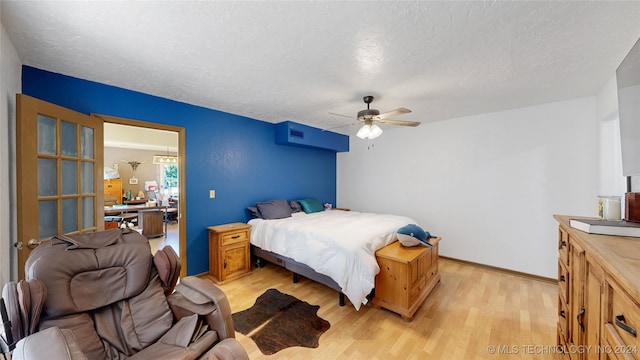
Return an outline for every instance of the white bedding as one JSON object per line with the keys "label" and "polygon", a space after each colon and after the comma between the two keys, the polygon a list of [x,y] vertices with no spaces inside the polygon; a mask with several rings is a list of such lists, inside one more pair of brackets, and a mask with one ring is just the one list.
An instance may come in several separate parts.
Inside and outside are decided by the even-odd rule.
{"label": "white bedding", "polygon": [[380,270],[375,257],[375,251],[391,243],[395,238],[395,233],[401,226],[417,223],[409,217],[348,211],[332,210],[308,214],[302,213],[295,213],[289,218],[274,220],[253,219],[248,222],[251,226],[251,243],[265,250],[285,256],[307,265],[319,273],[330,276],[339,286],[357,310],[366,301],[366,297],[375,286],[375,276]]}

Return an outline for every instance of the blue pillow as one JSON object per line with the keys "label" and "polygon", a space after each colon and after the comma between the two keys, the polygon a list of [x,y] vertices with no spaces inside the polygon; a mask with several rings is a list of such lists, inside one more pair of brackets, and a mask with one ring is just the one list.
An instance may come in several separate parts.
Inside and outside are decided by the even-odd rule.
{"label": "blue pillow", "polygon": [[430,233],[423,230],[422,228],[415,224],[409,224],[404,226],[397,230],[397,237],[400,242],[404,246],[410,247],[419,245],[434,246],[427,240],[432,237]]}
{"label": "blue pillow", "polygon": [[297,201],[301,206],[304,212],[308,214],[323,211],[325,210],[323,205],[322,204],[318,199],[314,198],[306,198],[308,199],[298,200]]}
{"label": "blue pillow", "polygon": [[261,216],[257,208],[258,207],[252,206],[251,207],[247,207],[247,209],[249,212],[251,216],[251,219],[261,218]]}
{"label": "blue pillow", "polygon": [[266,220],[273,219],[279,219],[291,217],[291,208],[289,204],[286,200],[283,199],[279,200],[271,200],[264,202],[259,202],[255,204],[262,218]]}

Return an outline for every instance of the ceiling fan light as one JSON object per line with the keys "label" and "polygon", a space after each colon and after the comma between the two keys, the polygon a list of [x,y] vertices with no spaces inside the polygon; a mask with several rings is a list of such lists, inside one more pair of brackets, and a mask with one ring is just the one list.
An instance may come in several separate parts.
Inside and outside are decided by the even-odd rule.
{"label": "ceiling fan light", "polygon": [[356,135],[358,137],[362,139],[373,139],[381,135],[383,131],[380,127],[374,124],[373,125],[369,124],[364,124],[359,130]]}
{"label": "ceiling fan light", "polygon": [[375,124],[370,126],[370,130],[369,139],[373,139],[381,135],[383,131],[380,127]]}
{"label": "ceiling fan light", "polygon": [[370,125],[363,125],[358,131],[356,135],[358,137],[362,139],[365,139],[369,137],[371,133]]}

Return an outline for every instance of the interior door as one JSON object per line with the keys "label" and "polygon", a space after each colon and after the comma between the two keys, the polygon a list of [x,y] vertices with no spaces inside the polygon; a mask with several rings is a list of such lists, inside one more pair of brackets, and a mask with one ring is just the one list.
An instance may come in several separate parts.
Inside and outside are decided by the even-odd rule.
{"label": "interior door", "polygon": [[104,229],[103,186],[103,121],[26,95],[17,94],[16,150],[17,168],[17,203],[18,241],[15,245],[18,250],[18,279],[24,279],[24,265],[32,249],[57,234],[80,234]]}

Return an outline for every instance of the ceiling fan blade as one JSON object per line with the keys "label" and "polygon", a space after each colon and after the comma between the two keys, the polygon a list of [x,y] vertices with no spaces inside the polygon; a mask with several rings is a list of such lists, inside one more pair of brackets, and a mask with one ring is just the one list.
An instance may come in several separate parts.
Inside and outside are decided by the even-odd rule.
{"label": "ceiling fan blade", "polygon": [[404,114],[412,112],[411,111],[411,110],[404,108],[399,108],[385,113],[383,113],[377,116],[378,119],[385,119],[392,116]]}
{"label": "ceiling fan blade", "polygon": [[331,130],[340,128],[349,126],[358,125],[360,124],[358,123],[350,123],[352,124],[338,125],[340,126],[331,127],[326,129],[322,129],[322,131],[331,131]]}
{"label": "ceiling fan blade", "polygon": [[342,117],[351,118],[349,119],[354,119],[354,116],[350,116],[334,113],[329,112],[330,115],[338,116]]}
{"label": "ceiling fan blade", "polygon": [[376,122],[378,122],[382,124],[392,125],[407,126],[417,127],[422,123],[420,122],[408,121],[392,120],[388,119],[390,120],[379,120]]}

